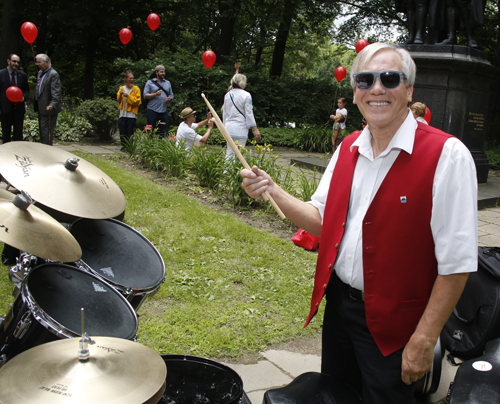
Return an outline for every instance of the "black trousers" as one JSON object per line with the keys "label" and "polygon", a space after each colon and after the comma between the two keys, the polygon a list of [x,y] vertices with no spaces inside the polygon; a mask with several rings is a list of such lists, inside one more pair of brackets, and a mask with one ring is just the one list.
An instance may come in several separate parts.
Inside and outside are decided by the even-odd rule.
{"label": "black trousers", "polygon": [[135,132],[136,122],[136,118],[119,117],[118,124],[121,144],[125,146],[125,141],[128,141],[134,133]]}
{"label": "black trousers", "polygon": [[321,371],[343,381],[357,391],[362,392],[363,404],[413,404],[414,384],[408,386],[401,380],[402,349],[386,357],[383,356],[372,337],[366,323],[364,302],[351,299],[349,295],[348,287],[333,273],[326,292],[327,301],[324,320],[322,340],[322,366]]}
{"label": "black trousers", "polygon": [[58,117],[58,113],[54,111],[50,111],[48,115],[43,115],[39,113],[39,128],[41,143],[49,145],[53,145],[54,133]]}
{"label": "black trousers", "polygon": [[0,114],[0,120],[2,128],[2,142],[5,143],[12,141],[23,141],[23,124],[25,113],[25,107],[24,103],[19,103],[12,107],[10,112],[5,114],[5,113]]}

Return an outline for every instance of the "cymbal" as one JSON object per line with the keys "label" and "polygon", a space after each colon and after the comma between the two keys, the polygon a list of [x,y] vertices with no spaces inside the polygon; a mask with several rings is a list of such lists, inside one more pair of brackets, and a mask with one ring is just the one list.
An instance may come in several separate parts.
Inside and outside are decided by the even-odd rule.
{"label": "cymbal", "polygon": [[81,258],[82,252],[80,245],[74,237],[67,229],[54,219],[40,209],[33,205],[19,207],[15,205],[14,199],[20,197],[20,195],[16,196],[5,190],[0,190],[0,241],[10,245],[21,250],[42,258],[65,262],[74,262]]}
{"label": "cymbal", "polygon": [[61,212],[80,217],[95,219],[104,219],[117,216],[125,210],[126,200],[121,188],[106,174],[100,169],[83,159],[56,147],[34,142],[19,141],[4,144],[0,146],[0,173],[6,181],[18,189],[27,191],[34,199],[42,204]]}
{"label": "cymbal", "polygon": [[0,199],[4,199],[10,201],[14,200],[15,194],[6,190],[2,188],[0,188]]}
{"label": "cymbal", "polygon": [[77,404],[101,403],[112,404],[157,404],[165,389],[167,371],[165,363],[161,356],[151,349],[138,343],[123,339],[108,337],[91,337],[96,343],[88,346],[90,357],[85,363],[78,360],[79,338],[59,340],[37,346],[16,356],[5,364],[0,370],[0,403],[5,404],[62,404],[66,403]]}

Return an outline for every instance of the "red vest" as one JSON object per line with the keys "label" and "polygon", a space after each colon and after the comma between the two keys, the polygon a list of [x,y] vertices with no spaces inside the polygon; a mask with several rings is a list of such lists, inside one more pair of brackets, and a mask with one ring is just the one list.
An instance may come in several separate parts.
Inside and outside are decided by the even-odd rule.
{"label": "red vest", "polygon": [[[437,274],[437,263],[435,257],[434,244],[430,224],[432,208],[432,190],[435,171],[444,144],[451,135],[419,122],[412,154],[401,152],[386,176],[369,207],[362,226],[364,293],[367,324],[377,345],[385,356],[405,346],[417,326],[429,299]],[[350,152],[350,147],[359,135],[352,134],[343,141],[338,161],[333,173],[325,210],[311,308],[306,325],[316,313],[329,281],[344,232],[354,171],[359,155],[357,146]]]}

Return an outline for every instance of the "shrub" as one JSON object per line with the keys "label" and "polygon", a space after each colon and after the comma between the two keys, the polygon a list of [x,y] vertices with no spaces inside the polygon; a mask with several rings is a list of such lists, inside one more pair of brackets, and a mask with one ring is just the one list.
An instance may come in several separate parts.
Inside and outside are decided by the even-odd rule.
{"label": "shrub", "polygon": [[92,127],[88,120],[82,117],[72,113],[64,111],[62,111],[58,116],[57,124],[55,129],[54,138],[63,141],[78,142],[82,137],[89,136],[92,129]]}
{"label": "shrub", "polygon": [[119,114],[118,107],[119,105],[117,101],[108,99],[99,98],[92,100],[87,100],[82,102],[76,111],[78,115],[88,120],[92,127],[92,133],[102,141],[107,141],[111,140],[118,127],[117,123]]}
{"label": "shrub", "polygon": [[[54,140],[68,141],[73,142],[78,142],[82,137],[87,135],[91,131],[91,126],[89,122],[83,118],[64,111],[59,114],[54,134]],[[37,142],[41,141],[40,136],[38,119],[33,119],[26,115],[23,124],[23,139],[26,141]]]}
{"label": "shrub", "polygon": [[36,142],[40,142],[40,138],[39,127],[38,119],[33,119],[27,118],[25,117],[23,124],[23,139],[26,141]]}
{"label": "shrub", "polygon": [[155,163],[157,170],[161,170],[174,177],[182,177],[190,167],[189,154],[189,150],[186,150],[182,142],[180,142],[178,146],[175,141],[166,139],[158,139],[159,153],[158,159]]}
{"label": "shrub", "polygon": [[218,149],[213,148],[209,150],[204,147],[192,147],[190,171],[194,173],[200,184],[200,186],[207,187],[212,190],[217,191],[221,183],[221,181],[224,175],[225,161],[225,150],[217,148]]}

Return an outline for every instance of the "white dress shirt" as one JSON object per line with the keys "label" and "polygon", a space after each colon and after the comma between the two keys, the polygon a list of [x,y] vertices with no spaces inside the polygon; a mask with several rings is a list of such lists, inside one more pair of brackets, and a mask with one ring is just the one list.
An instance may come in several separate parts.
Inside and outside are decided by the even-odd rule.
{"label": "white dress shirt", "polygon": [[[478,233],[477,220],[477,181],[475,165],[470,152],[462,142],[453,136],[445,142],[436,170],[433,183],[433,196],[431,224],[439,275],[477,271],[477,248]],[[386,150],[374,159],[371,144],[372,136],[367,126],[351,147],[358,146],[360,155],[356,164],[353,178],[345,231],[334,267],[339,278],[344,282],[359,290],[364,290],[363,275],[362,230],[362,221],[377,191],[400,152],[412,153],[417,123],[409,109],[408,116],[396,133]],[[310,203],[317,208],[323,220],[325,206],[332,176],[340,150],[340,146],[332,158]]]}

